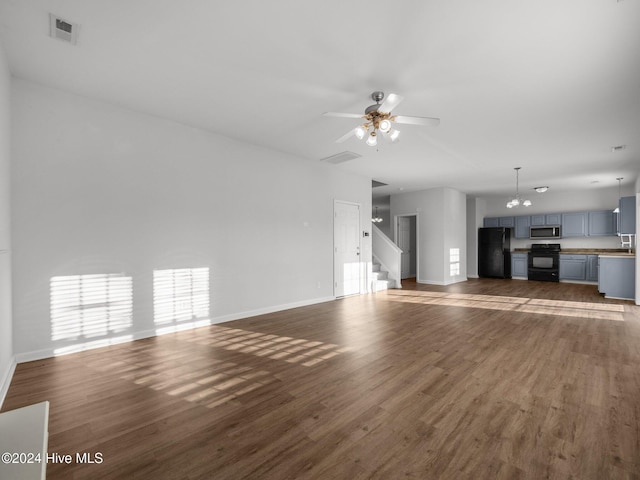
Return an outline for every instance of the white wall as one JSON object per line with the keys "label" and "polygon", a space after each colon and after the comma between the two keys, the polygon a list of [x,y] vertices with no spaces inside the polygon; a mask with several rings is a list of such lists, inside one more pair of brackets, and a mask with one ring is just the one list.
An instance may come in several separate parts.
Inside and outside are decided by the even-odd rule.
{"label": "white wall", "polygon": [[[636,180],[635,188],[636,200],[636,233],[640,228],[640,175]],[[636,245],[636,305],[640,305],[640,258],[637,254],[638,250]],[[636,236],[636,244],[638,238]]]}
{"label": "white wall", "polygon": [[374,207],[378,207],[378,216],[384,220],[376,225],[389,239],[393,240],[393,227],[391,219],[390,208],[390,196],[384,196],[382,197],[378,197],[373,199],[372,210],[372,219],[376,212]]}
{"label": "white wall", "polygon": [[[50,282],[52,277],[91,274],[121,273],[133,279],[133,326],[123,333],[103,335],[107,343],[128,335],[134,338],[154,334],[153,273],[155,269],[210,268],[210,315],[214,322],[321,301],[333,298],[333,199],[361,203],[362,226],[371,224],[371,180],[341,172],[338,168],[297,158],[168,121],[15,79],[12,88],[13,145],[12,149],[14,273],[13,282],[15,351],[19,360],[43,357],[92,339],[53,340],[50,316]],[[363,259],[371,259],[370,236],[363,239]]]}
{"label": "white wall", "polygon": [[[466,196],[458,191],[446,187],[396,195],[391,195],[391,216],[394,226],[398,215],[417,214],[418,268],[417,282],[421,283],[446,285],[466,280]],[[451,248],[458,248],[460,252],[460,275],[450,275],[449,253]]]}
{"label": "white wall", "polygon": [[467,241],[466,245],[467,249],[467,278],[478,278],[478,229],[482,227],[486,209],[486,201],[481,198],[477,198],[467,197]]}
{"label": "white wall", "polygon": [[10,379],[15,366],[13,354],[11,306],[11,250],[10,199],[10,73],[3,50],[0,44],[0,405],[1,405],[9,385]]}

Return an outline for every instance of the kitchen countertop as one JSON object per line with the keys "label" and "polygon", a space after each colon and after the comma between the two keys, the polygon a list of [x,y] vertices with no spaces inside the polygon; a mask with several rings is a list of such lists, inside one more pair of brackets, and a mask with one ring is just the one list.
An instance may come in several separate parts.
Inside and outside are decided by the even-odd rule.
{"label": "kitchen countertop", "polygon": [[[624,257],[636,257],[635,253],[629,253],[628,249],[599,249],[577,248],[567,248],[561,250],[561,254],[591,255],[609,256]],[[526,253],[530,252],[530,248],[517,248],[513,250],[513,253]]]}

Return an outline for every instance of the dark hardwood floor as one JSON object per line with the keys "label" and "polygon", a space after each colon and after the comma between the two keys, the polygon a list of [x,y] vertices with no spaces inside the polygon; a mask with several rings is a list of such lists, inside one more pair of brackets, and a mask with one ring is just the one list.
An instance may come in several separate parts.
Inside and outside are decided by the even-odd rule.
{"label": "dark hardwood floor", "polygon": [[410,479],[640,479],[640,308],[629,302],[602,299],[594,286],[521,281],[480,279],[440,288],[405,281],[404,288],[341,300],[19,365],[3,406],[3,411],[45,400],[51,401],[49,453],[101,452],[103,464],[48,464],[48,479]]}

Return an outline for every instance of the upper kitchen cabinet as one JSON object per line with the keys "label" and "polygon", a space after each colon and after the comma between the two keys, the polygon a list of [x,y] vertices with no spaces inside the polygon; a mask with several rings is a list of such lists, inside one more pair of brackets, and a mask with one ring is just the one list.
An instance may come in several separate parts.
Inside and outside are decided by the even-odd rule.
{"label": "upper kitchen cabinet", "polygon": [[506,227],[513,228],[515,225],[513,215],[508,217],[485,217],[483,220],[483,227]]}
{"label": "upper kitchen cabinet", "polygon": [[561,224],[561,213],[555,214],[545,214],[531,215],[531,226],[555,226]]}
{"label": "upper kitchen cabinet", "polygon": [[582,237],[587,236],[588,228],[588,212],[575,212],[571,213],[562,213],[562,237]]}
{"label": "upper kitchen cabinet", "polygon": [[507,227],[512,228],[515,226],[515,222],[514,217],[510,216],[512,217],[499,217],[499,227]]}
{"label": "upper kitchen cabinet", "polygon": [[514,238],[522,238],[527,239],[530,237],[530,233],[531,217],[529,216],[515,216],[515,223]]}
{"label": "upper kitchen cabinet", "polygon": [[606,210],[602,211],[594,211],[588,212],[588,236],[612,236],[616,234],[615,221],[615,216],[612,210]]}
{"label": "upper kitchen cabinet", "polygon": [[619,234],[636,234],[636,200],[635,196],[621,197],[619,203],[619,209],[617,230]]}

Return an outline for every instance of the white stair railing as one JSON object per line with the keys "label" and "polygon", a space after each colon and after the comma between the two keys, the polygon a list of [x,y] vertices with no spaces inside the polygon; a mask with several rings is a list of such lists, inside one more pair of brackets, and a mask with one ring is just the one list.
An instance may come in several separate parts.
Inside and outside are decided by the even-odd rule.
{"label": "white stair railing", "polygon": [[373,255],[378,261],[383,269],[388,272],[388,278],[395,288],[401,288],[401,258],[402,250],[375,225],[372,225],[372,247]]}

